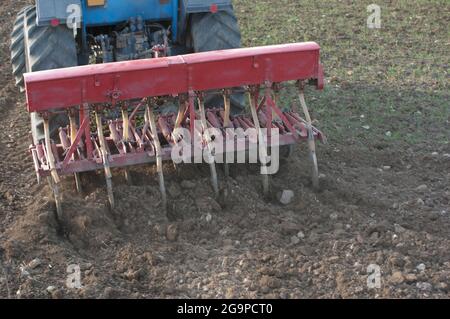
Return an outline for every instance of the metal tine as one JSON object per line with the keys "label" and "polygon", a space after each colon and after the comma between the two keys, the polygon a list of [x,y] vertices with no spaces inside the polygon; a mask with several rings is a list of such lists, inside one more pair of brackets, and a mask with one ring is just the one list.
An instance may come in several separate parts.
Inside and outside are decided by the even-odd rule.
{"label": "metal tine", "polygon": [[163,209],[167,215],[167,197],[166,192],[163,172],[162,151],[157,129],[155,118],[154,114],[153,114],[151,102],[150,101],[146,107],[145,114],[145,121],[149,123],[152,137],[154,143],[156,154],[156,158],[157,170],[159,178],[159,182],[160,190],[162,197],[162,201]]}
{"label": "metal tine", "polygon": [[[188,100],[186,96],[181,95],[179,98],[179,105],[177,117],[174,126],[174,130],[175,130],[181,127],[182,123],[185,118],[186,114],[186,112],[188,109]],[[175,145],[178,144],[179,136],[176,136],[172,133],[171,139]],[[180,172],[178,166],[175,162],[172,162],[175,171],[178,175]]]}
{"label": "metal tine", "polygon": [[[212,156],[211,151],[211,144],[210,146],[211,138],[208,129],[204,104],[204,97],[202,92],[199,92],[197,95],[198,102],[203,132],[206,136],[207,144],[207,146],[209,150],[210,156]],[[216,160],[212,159],[210,164],[211,180],[215,195],[217,198],[219,195],[219,188],[218,184],[217,173],[215,165],[215,161]]]}
{"label": "metal tine", "polygon": [[[180,97],[179,102],[179,108],[176,120],[175,122],[174,129],[181,127],[182,122],[183,122],[188,105],[187,104],[187,98],[185,97]],[[177,139],[174,139],[174,142],[177,142]]]}
{"label": "metal tine", "polygon": [[[128,105],[129,104],[125,103],[122,107],[122,113],[123,137],[122,135],[124,145],[126,145],[129,141],[129,137],[130,125],[128,111]],[[124,174],[126,182],[131,186],[132,182],[131,174],[128,168],[124,168]]]}
{"label": "metal tine", "polygon": [[109,163],[108,152],[106,145],[106,141],[104,137],[103,130],[102,121],[99,108],[95,112],[95,116],[97,128],[98,137],[100,145],[100,154],[102,157],[105,175],[107,189],[108,199],[111,208],[112,210],[115,206],[114,196],[112,186],[112,175]]}
{"label": "metal tine", "polygon": [[[71,144],[75,143],[75,139],[77,134],[77,126],[75,116],[75,112],[72,108],[69,111],[69,115],[70,135],[70,140]],[[78,173],[74,173],[75,183],[77,192],[80,194],[82,193],[82,190],[80,177]],[[73,159],[75,159],[75,155],[73,155]]]}
{"label": "metal tine", "polygon": [[[223,92],[224,105],[223,126],[224,130],[225,130],[231,126],[230,114],[231,112],[231,105],[230,96],[231,90],[226,88]],[[228,183],[229,171],[229,165],[227,161],[227,152],[225,152],[224,165],[224,172],[226,181],[226,185]]]}
{"label": "metal tine", "polygon": [[58,184],[60,183],[60,179],[58,174],[56,170],[54,154],[53,153],[50,137],[49,121],[48,114],[45,114],[43,118],[44,118],[44,127],[45,145],[47,156],[48,163],[50,168],[51,175],[48,179],[49,184],[53,192],[56,206],[57,214],[58,218],[61,220],[63,216],[62,206],[60,194]]}
{"label": "metal tine", "polygon": [[310,154],[310,158],[312,166],[312,172],[311,170],[313,187],[317,191],[319,188],[319,181],[318,164],[317,160],[316,151],[315,140],[313,131],[312,122],[307,105],[305,100],[304,93],[304,89],[303,84],[300,84],[299,99],[305,116],[307,129],[308,133],[308,145]]}
{"label": "metal tine", "polygon": [[[254,91],[251,87],[248,93],[248,98],[251,111],[254,124],[258,134],[260,156],[264,158],[262,162],[263,169],[262,170],[264,173],[266,170],[266,164],[265,162],[268,156],[267,153],[267,149],[264,141],[264,137],[260,125],[255,105],[253,102],[255,100],[253,99]],[[266,198],[269,194],[269,174],[261,174],[262,176],[263,193]],[[269,130],[271,123],[268,123]]]}
{"label": "metal tine", "polygon": [[[273,91],[272,98],[272,99],[275,105],[279,105],[278,104],[280,96],[280,91],[281,87],[279,83],[274,83],[272,93]],[[277,113],[273,110],[272,111],[272,116],[275,120],[280,121],[282,121],[281,120]]]}

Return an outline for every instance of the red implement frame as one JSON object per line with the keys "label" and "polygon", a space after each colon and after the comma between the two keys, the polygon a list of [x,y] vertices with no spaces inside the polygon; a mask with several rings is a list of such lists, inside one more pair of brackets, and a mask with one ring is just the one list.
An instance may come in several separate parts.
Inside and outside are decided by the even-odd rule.
{"label": "red implement frame", "polygon": [[[24,74],[28,111],[40,113],[44,118],[49,118],[49,114],[66,110],[78,112],[79,125],[71,131],[73,135],[69,137],[69,129],[60,128],[60,143],[50,142],[53,156],[49,157],[48,147],[42,142],[32,146],[31,151],[38,176],[48,176],[52,171],[64,175],[104,168],[122,167],[154,162],[159,158],[169,161],[171,153],[171,134],[174,128],[181,126],[190,130],[192,136],[196,133],[193,119],[200,119],[195,109],[195,101],[203,98],[203,92],[211,90],[224,90],[229,96],[232,88],[245,86],[256,109],[259,123],[250,117],[242,116],[227,117],[221,109],[206,110],[207,125],[223,130],[227,128],[278,128],[280,132],[280,145],[293,144],[300,139],[306,140],[310,137],[321,140],[325,137],[294,111],[284,112],[278,107],[272,93],[278,91],[278,83],[293,80],[299,82],[302,89],[305,81],[312,81],[319,90],[323,87],[323,71],[320,61],[320,47],[314,42],[217,51],[178,56],[95,65],[37,72]],[[152,97],[179,96],[181,111],[178,118],[176,114],[162,115],[155,121],[157,133],[165,138],[159,155],[157,155],[155,136],[147,119],[145,126],[137,128],[134,119],[138,111],[152,105]],[[98,113],[109,104],[115,105],[118,101],[123,101],[134,110],[127,119],[127,126],[121,120],[109,121],[110,135],[104,137],[91,132],[90,110]],[[124,127],[128,128],[129,134],[124,134]],[[139,103],[129,101],[141,99]]]}
{"label": "red implement frame", "polygon": [[320,49],[318,44],[312,42],[228,50],[160,58],[111,63],[29,73],[24,74],[28,112],[44,112],[49,110],[64,109],[78,105],[98,103],[110,103],[138,98],[176,95],[193,91],[202,91],[281,82],[293,80],[315,80],[318,89],[323,88],[323,71],[319,61]]}

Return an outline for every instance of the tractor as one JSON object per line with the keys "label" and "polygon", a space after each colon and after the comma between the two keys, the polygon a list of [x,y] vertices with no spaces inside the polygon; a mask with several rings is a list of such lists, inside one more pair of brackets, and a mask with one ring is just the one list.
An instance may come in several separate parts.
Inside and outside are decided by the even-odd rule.
{"label": "tractor", "polygon": [[[191,52],[200,52],[236,48],[241,47],[241,35],[231,0],[57,0],[36,0],[36,5],[23,8],[18,14],[11,37],[11,61],[17,88],[24,90],[23,73],[71,67],[82,65],[151,58]],[[35,113],[31,115],[32,134],[35,144],[44,137],[42,117]],[[53,117],[51,131],[53,136],[59,127],[65,123],[64,117]]]}
{"label": "tractor", "polygon": [[[54,194],[57,216],[63,219],[63,198],[59,187],[62,176],[73,175],[78,193],[82,191],[80,173],[104,170],[109,205],[113,210],[115,204],[111,169],[123,168],[126,179],[130,180],[129,167],[156,163],[161,196],[161,206],[167,213],[169,201],[165,189],[162,162],[170,160],[178,164],[177,156],[187,163],[192,159],[202,159],[210,165],[212,187],[217,198],[224,187],[219,184],[216,164],[224,165],[224,179],[228,179],[228,166],[234,162],[235,156],[257,150],[253,159],[261,163],[262,188],[265,196],[270,193],[269,167],[279,153],[290,155],[293,143],[307,142],[312,166],[312,184],[317,190],[319,182],[315,140],[325,141],[325,135],[314,126],[305,101],[304,91],[308,84],[322,90],[324,81],[323,68],[320,62],[320,46],[314,42],[285,44],[241,49],[241,35],[231,0],[36,0],[36,5],[23,8],[18,14],[11,36],[11,60],[16,84],[26,95],[27,109],[30,114],[32,143],[29,149],[38,180],[46,178]],[[282,106],[281,94],[287,87],[298,89],[299,108],[296,104]]]}

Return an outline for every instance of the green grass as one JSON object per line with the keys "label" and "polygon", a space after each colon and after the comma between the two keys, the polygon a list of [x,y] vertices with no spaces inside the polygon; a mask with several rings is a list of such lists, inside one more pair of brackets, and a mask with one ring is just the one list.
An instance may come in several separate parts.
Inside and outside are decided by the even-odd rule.
{"label": "green grass", "polygon": [[[235,6],[242,30],[244,46],[255,46],[290,42],[317,41],[322,47],[322,62],[326,70],[327,86],[323,92],[308,91],[310,106],[319,122],[318,126],[324,130],[332,143],[350,142],[366,146],[381,142],[415,144],[433,139],[439,143],[448,143],[450,128],[449,94],[450,30],[448,19],[450,15],[450,0],[424,1],[375,1],[381,8],[382,29],[368,29],[366,23],[368,15],[366,8],[372,1],[353,1],[261,0],[257,1],[235,0]],[[295,101],[294,90],[284,96],[284,103]]]}

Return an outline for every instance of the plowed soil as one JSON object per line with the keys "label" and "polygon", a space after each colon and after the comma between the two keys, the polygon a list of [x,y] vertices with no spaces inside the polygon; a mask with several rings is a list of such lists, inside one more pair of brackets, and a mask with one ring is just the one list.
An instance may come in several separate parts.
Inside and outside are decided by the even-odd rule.
{"label": "plowed soil", "polygon": [[[329,144],[318,146],[322,189],[315,193],[311,186],[306,145],[298,145],[293,155],[272,179],[274,200],[263,199],[257,166],[233,164],[229,181],[230,195],[225,203],[215,200],[209,181],[209,168],[205,165],[182,165],[176,172],[170,163],[165,166],[166,184],[174,210],[170,220],[162,213],[155,167],[145,166],[132,169],[133,185],[127,185],[120,170],[114,172],[114,191],[118,207],[112,211],[108,209],[102,172],[83,178],[84,194],[77,195],[72,178],[63,180],[65,220],[57,221],[51,191],[45,183],[38,186],[28,148],[30,142],[29,117],[26,111],[24,95],[14,87],[9,60],[9,35],[17,11],[30,1],[3,0],[0,6],[0,240],[0,297],[5,298],[277,298],[413,298],[448,298],[450,289],[450,177],[448,53],[448,2],[431,1],[412,6],[385,2],[386,27],[371,39],[382,46],[398,39],[397,46],[365,55],[357,30],[365,30],[365,6],[354,8],[351,1],[337,1],[334,6],[325,2],[283,1],[283,6],[273,6],[270,1],[235,1],[246,46],[312,40],[323,43],[323,63],[327,69],[328,89],[323,92],[311,92],[310,104],[318,126],[329,135]],[[405,33],[410,42],[401,40],[396,26],[409,17],[421,31],[424,49]],[[80,265],[82,288],[67,288],[67,267],[72,264]],[[368,287],[368,265],[379,265],[381,285],[377,288]],[[292,190],[295,196],[290,204],[284,206],[276,199],[277,191]],[[283,29],[281,21],[297,25],[300,30]],[[298,24],[296,18],[303,19],[302,7],[309,11],[304,24]],[[321,20],[325,14],[334,18],[334,24]],[[279,18],[268,18],[267,5]],[[413,57],[404,52],[423,52]],[[420,74],[411,63],[420,65]],[[393,51],[400,52],[397,58],[392,57]],[[397,20],[390,20],[394,12]]]}

